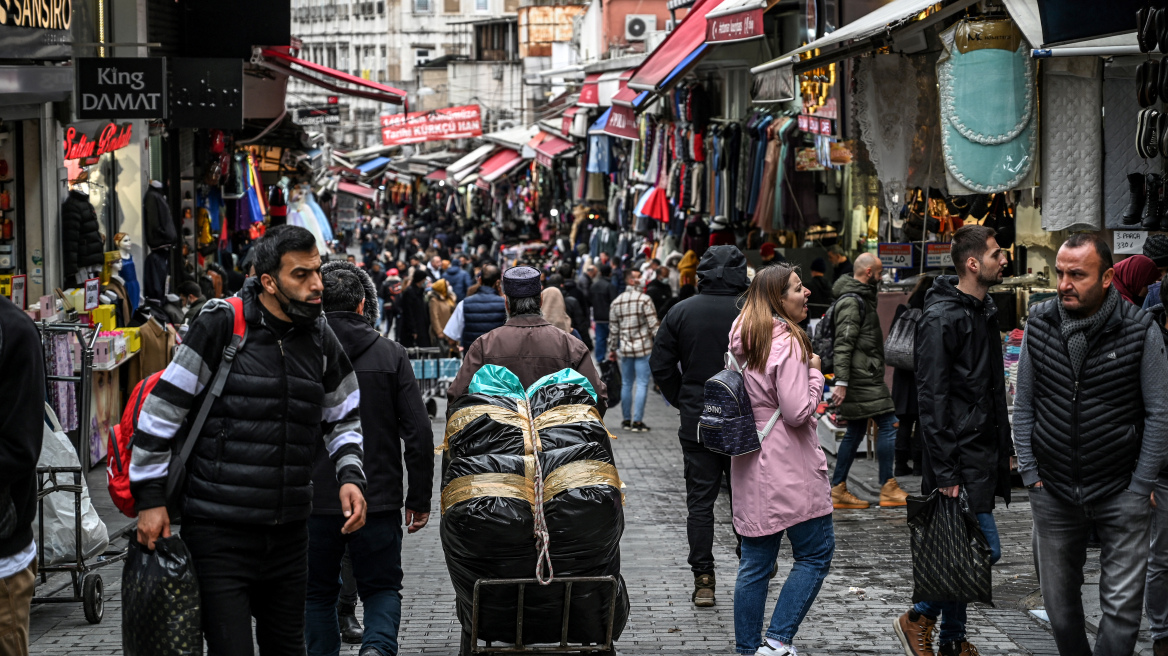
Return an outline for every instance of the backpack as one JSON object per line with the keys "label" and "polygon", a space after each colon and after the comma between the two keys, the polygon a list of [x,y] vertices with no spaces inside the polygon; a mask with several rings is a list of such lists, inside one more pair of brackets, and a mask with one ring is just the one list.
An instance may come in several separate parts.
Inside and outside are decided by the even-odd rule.
{"label": "backpack", "polygon": [[834,372],[835,312],[840,303],[847,298],[854,298],[859,302],[860,322],[862,326],[866,309],[866,303],[860,295],[855,293],[845,293],[832,302],[815,328],[812,338],[812,351],[821,357],[821,372],[826,375]]}
{"label": "backpack", "polygon": [[[115,505],[125,516],[133,518],[137,516],[136,503],[130,491],[130,479],[129,472],[132,455],[133,436],[137,428],[139,415],[147,397],[164,374],[165,370],[156,372],[143,380],[134,387],[119,424],[111,429],[108,448],[107,473],[108,490]],[[193,422],[188,417],[186,435],[196,437],[201,430],[214,400],[220,396],[235,355],[246,339],[246,324],[241,297],[231,297],[226,299],[233,314],[233,337],[224,351],[221,363]],[[196,439],[185,439],[180,453],[172,455],[167,484],[167,496],[169,500],[179,481],[185,474],[185,463],[193,448]]]}
{"label": "backpack", "polygon": [[726,352],[726,368],[708,379],[704,386],[703,407],[697,430],[698,441],[711,451],[728,456],[744,455],[759,450],[762,441],[781,416],[781,411],[777,408],[764,429],[760,431],[756,429],[752,406],[746,391],[741,367],[731,353]]}

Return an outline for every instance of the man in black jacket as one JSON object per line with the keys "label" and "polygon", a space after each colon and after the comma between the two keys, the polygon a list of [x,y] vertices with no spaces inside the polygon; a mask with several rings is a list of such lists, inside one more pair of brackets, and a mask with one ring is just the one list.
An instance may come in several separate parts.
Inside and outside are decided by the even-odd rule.
{"label": "man in black jacket", "polygon": [[608,354],[607,345],[610,327],[609,320],[610,307],[615,294],[609,278],[612,274],[612,267],[607,264],[603,264],[598,267],[594,266],[587,271],[592,280],[589,295],[593,321],[595,325],[595,347],[594,352],[597,358],[604,358]]}
{"label": "man in black jacket", "polygon": [[[433,465],[433,438],[430,421],[404,347],[380,336],[376,329],[378,300],[372,280],[362,271],[348,262],[329,262],[322,267],[324,308],[329,323],[351,361],[361,389],[361,420],[364,438],[364,469],[369,482],[366,492],[368,515],[364,529],[348,536],[340,531],[344,521],[331,465],[324,453],[319,454],[313,474],[314,494],[313,516],[309,520],[309,573],[306,638],[309,656],[336,654],[340,646],[337,607],[341,561],[347,545],[358,590],[364,606],[365,631],[360,656],[391,656],[398,653],[398,632],[401,616],[402,568],[401,564],[403,485],[408,477],[408,495],[404,498],[405,522],[411,535],[427,524],[431,504]],[[403,476],[403,443],[406,472]]]}
{"label": "man in black jacket", "polygon": [[663,317],[662,310],[664,306],[673,296],[671,288],[668,281],[669,277],[669,270],[664,266],[659,265],[653,272],[654,279],[646,286],[645,292],[651,299],[659,319]]}
{"label": "man in black jacket", "polygon": [[427,281],[427,274],[425,270],[416,270],[413,275],[411,283],[406,287],[401,296],[401,309],[400,322],[397,337],[400,344],[407,347],[430,347],[430,331],[429,310],[425,298],[425,293]]}
{"label": "man in black jacket", "polygon": [[191,554],[199,580],[202,621],[209,656],[252,655],[252,617],[261,656],[303,654],[308,560],[308,522],[312,504],[312,473],[319,450],[326,450],[340,487],[338,495],[347,522],[339,529],[347,535],[365,523],[364,477],[357,377],[339,341],[321,313],[320,259],[313,234],[300,226],[274,226],[251,248],[255,275],[247,280],[241,293],[247,336],[235,356],[221,395],[212,404],[204,426],[197,435],[178,435],[192,410],[197,412],[231,342],[235,313],[225,300],[212,299],[193,323],[173,359],[141,407],[128,474],[139,514],[137,539],[150,550],[159,537],[171,537],[166,489],[175,438],[197,440],[186,466],[182,537]]}
{"label": "man in black jacket", "polygon": [[656,335],[650,361],[653,377],[670,404],[680,410],[679,437],[683,453],[688,507],[687,533],[690,549],[688,561],[695,578],[694,605],[702,607],[715,605],[715,579],[712,549],[714,533],[714,508],[723,475],[729,484],[730,458],[710,451],[697,441],[697,425],[702,412],[705,381],[724,368],[724,356],[728,349],[730,330],[739,313],[738,298],[749,286],[745,256],[736,247],[724,245],[708,248],[698,266],[698,295],[675,305],[665,317]]}
{"label": "man in black jacket", "polygon": [[1075,233],[1060,247],[1056,259],[1058,297],[1031,308],[1018,364],[1013,426],[1019,473],[1029,487],[1042,593],[1060,655],[1071,656],[1089,655],[1081,593],[1088,537],[1095,527],[1103,552],[1099,592],[1103,611],[1093,653],[1097,655],[1132,654],[1141,622],[1148,551],[1151,496],[1168,451],[1168,365],[1163,338],[1151,315],[1122,300],[1112,284],[1114,273],[1109,246],[1092,233]]}
{"label": "man in black jacket", "polygon": [[0,601],[0,654],[28,655],[29,613],[37,569],[37,549],[32,528],[37,506],[37,481],[36,468],[43,436],[45,384],[43,355],[39,335],[31,319],[5,297],[0,296],[0,371],[9,372],[0,384]]}
{"label": "man in black jacket", "polygon": [[[939,276],[926,296],[923,316],[917,325],[914,360],[919,392],[920,422],[924,452],[922,495],[937,489],[951,498],[963,491],[989,544],[993,563],[1002,555],[993,513],[996,496],[1010,501],[1009,461],[1012,446],[1005,391],[1005,381],[996,307],[988,292],[990,287],[1001,282],[1007,259],[991,228],[974,224],[960,229],[952,237],[951,256],[959,276]],[[908,656],[933,655],[932,632],[940,617],[940,656],[977,653],[966,639],[966,603],[919,602],[893,624]]]}

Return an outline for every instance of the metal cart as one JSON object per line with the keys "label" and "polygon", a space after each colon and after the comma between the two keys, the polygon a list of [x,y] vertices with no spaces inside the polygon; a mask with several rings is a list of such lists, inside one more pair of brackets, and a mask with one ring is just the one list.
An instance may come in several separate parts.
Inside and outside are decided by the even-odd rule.
{"label": "metal cart", "polygon": [[[459,656],[472,656],[478,654],[588,654],[594,656],[616,656],[613,644],[613,634],[616,606],[619,589],[616,577],[612,576],[592,577],[566,577],[553,579],[549,586],[562,585],[564,589],[564,608],[561,624],[561,638],[558,644],[528,646],[523,643],[524,615],[524,593],[527,585],[540,585],[538,579],[479,579],[474,586],[471,625],[468,632],[464,626],[462,634]],[[612,585],[611,600],[608,610],[604,643],[591,645],[570,645],[567,639],[570,620],[570,606],[573,585],[578,583],[606,583]],[[491,586],[518,586],[515,644],[493,646],[489,641],[480,646],[478,638],[480,595],[481,588]]]}
{"label": "metal cart", "polygon": [[445,397],[449,381],[453,376],[443,376],[441,370],[442,362],[453,358],[442,357],[450,351],[439,347],[411,347],[406,349],[414,370],[429,416],[433,419],[437,412],[437,403],[435,399]]}
{"label": "metal cart", "polygon": [[[107,548],[104,552],[88,559],[84,557],[82,546],[82,467],[37,467],[38,489],[37,495],[39,520],[38,533],[38,545],[44,545],[44,498],[53,493],[72,493],[74,497],[75,539],[75,560],[55,565],[46,564],[46,551],[41,547],[38,556],[39,560],[38,567],[41,585],[46,584],[51,573],[67,572],[70,576],[70,582],[57,589],[32,599],[32,603],[82,603],[86,620],[92,624],[101,623],[104,611],[104,585],[100,575],[92,570],[123,561],[127,556],[127,549],[119,551]],[[110,536],[111,542],[124,536],[126,532],[136,530],[136,524],[132,524],[117,535]],[[53,596],[64,589],[70,587],[71,583],[72,596]],[[59,481],[59,476],[68,481],[71,477],[72,483]]]}

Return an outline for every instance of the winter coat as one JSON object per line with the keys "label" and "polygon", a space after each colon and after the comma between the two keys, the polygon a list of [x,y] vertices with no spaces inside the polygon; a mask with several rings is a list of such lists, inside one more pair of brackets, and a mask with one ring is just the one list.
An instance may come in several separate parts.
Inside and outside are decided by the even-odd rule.
{"label": "winter coat", "polygon": [[445,327],[454,311],[456,304],[452,294],[447,290],[447,280],[441,280],[434,283],[431,289],[430,297],[428,302],[430,337],[432,345],[437,346],[447,343],[443,333]]}
{"label": "winter coat", "polygon": [[597,276],[592,282],[590,289],[590,303],[593,313],[593,320],[599,322],[609,322],[610,318],[610,307],[616,294],[610,281],[601,276]]}
{"label": "winter coat", "polygon": [[[352,312],[330,312],[325,317],[352,363],[361,391],[360,415],[363,434],[363,468],[368,482],[365,497],[370,513],[397,510],[403,505],[403,484],[408,480],[408,493],[404,499],[406,509],[422,512],[430,512],[433,483],[433,437],[431,423],[404,347],[381,336],[362,315]],[[340,515],[339,486],[332,463],[323,449],[318,454],[313,473],[314,495],[314,514]],[[403,477],[403,442],[405,457],[405,473]]]}
{"label": "winter coat", "polygon": [[450,289],[456,298],[456,301],[462,301],[466,296],[467,290],[472,283],[471,276],[456,263],[452,263],[450,267],[442,274],[442,278],[448,282]]}
{"label": "winter coat", "polygon": [[749,287],[745,256],[734,246],[709,247],[699,265],[700,286],[697,295],[676,304],[666,315],[656,335],[650,361],[653,378],[669,403],[680,410],[679,437],[695,442],[698,421],[701,415],[705,381],[724,368],[724,357],[729,345],[729,334],[732,324],[739,314],[738,299]]}
{"label": "winter coat", "polygon": [[672,296],[672,289],[667,282],[655,279],[646,286],[645,292],[653,302],[654,307],[659,319],[663,316],[662,309],[665,304]]}
{"label": "winter coat", "polygon": [[45,372],[40,337],[34,322],[6,297],[0,296],[0,369],[11,374],[0,380],[0,516],[8,510],[15,511],[15,530],[11,535],[0,537],[0,559],[19,553],[33,542],[33,526],[37,508],[37,463],[41,449],[44,426]]}
{"label": "winter coat", "polygon": [[581,340],[591,352],[594,348],[594,346],[589,329],[590,323],[588,319],[587,311],[582,307],[578,299],[565,293],[564,297],[565,307],[565,311],[571,320],[571,328],[575,330]]}
{"label": "winter coat", "polygon": [[63,272],[67,281],[71,282],[74,275],[84,267],[101,266],[104,262],[104,242],[100,230],[100,225],[94,209],[89,200],[89,196],[76,190],[72,190],[61,207],[61,234],[63,265]]}
{"label": "winter coat", "polygon": [[[734,492],[733,522],[736,532],[745,537],[769,536],[805,521],[832,513],[828,465],[817,436],[815,411],[821,398],[825,380],[823,374],[803,360],[798,344],[785,321],[775,318],[770,355],[763,371],[744,370],[745,388],[752,404],[756,428],[763,430],[777,408],[783,413],[762,442],[761,450],[731,459],[731,488]],[[739,362],[746,361],[740,331],[733,329],[729,337],[730,349]]]}
{"label": "winter coat", "polygon": [[[566,279],[562,285],[561,290],[566,299],[570,297],[575,299],[583,311],[586,322],[591,308],[590,295],[588,291],[580,286],[578,280],[568,280]],[[588,276],[583,276],[586,280]]]}
{"label": "winter coat", "polygon": [[847,383],[846,399],[836,412],[844,420],[864,419],[893,412],[895,408],[888,388],[884,381],[885,369],[883,335],[877,311],[877,289],[848,275],[837,280],[833,287],[833,293],[838,300],[845,293],[856,294],[863,298],[866,305],[861,326],[859,304],[855,298],[844,299],[835,309],[834,378],[836,383]]}
{"label": "winter coat", "polygon": [[974,513],[993,511],[995,496],[1010,500],[1009,461],[1013,451],[1007,407],[1001,342],[997,320],[997,308],[990,296],[981,301],[956,289],[957,276],[942,276],[937,278],[925,299],[923,315],[917,326],[914,358],[919,396],[921,438],[924,449],[922,493],[929,494],[934,488],[963,485]]}
{"label": "winter coat", "polygon": [[174,246],[179,238],[168,200],[161,191],[151,186],[147,190],[143,200],[143,212],[146,241],[149,248],[154,249],[165,246]]}
{"label": "winter coat", "polygon": [[1165,327],[1166,315],[1168,315],[1163,304],[1157,304],[1150,309],[1150,313],[1153,315],[1155,322],[1160,329],[1164,339],[1166,348],[1168,348],[1168,328]]}
{"label": "winter coat", "polygon": [[401,309],[401,320],[398,330],[398,342],[407,347],[430,347],[430,326],[429,311],[425,299],[425,289],[415,285],[411,285],[402,292]]}
{"label": "winter coat", "polygon": [[464,326],[461,336],[461,345],[468,348],[478,337],[504,325],[507,321],[506,302],[496,289],[489,287],[480,287],[476,292],[463,301]]}

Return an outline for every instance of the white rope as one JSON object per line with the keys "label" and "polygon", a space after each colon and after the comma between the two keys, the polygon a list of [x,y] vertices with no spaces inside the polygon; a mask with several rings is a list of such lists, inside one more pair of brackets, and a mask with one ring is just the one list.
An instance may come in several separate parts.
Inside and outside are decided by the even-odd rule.
{"label": "white rope", "polygon": [[[544,481],[539,455],[539,443],[538,432],[533,418],[530,411],[530,399],[526,399],[528,409],[527,413],[532,440],[532,457],[534,462],[533,473],[534,478],[533,485],[534,500],[533,504],[534,532],[538,554],[537,559],[535,577],[540,585],[547,585],[552,582],[554,575],[549,549],[550,535],[548,529],[543,505]],[[544,574],[546,566],[546,577]]]}

